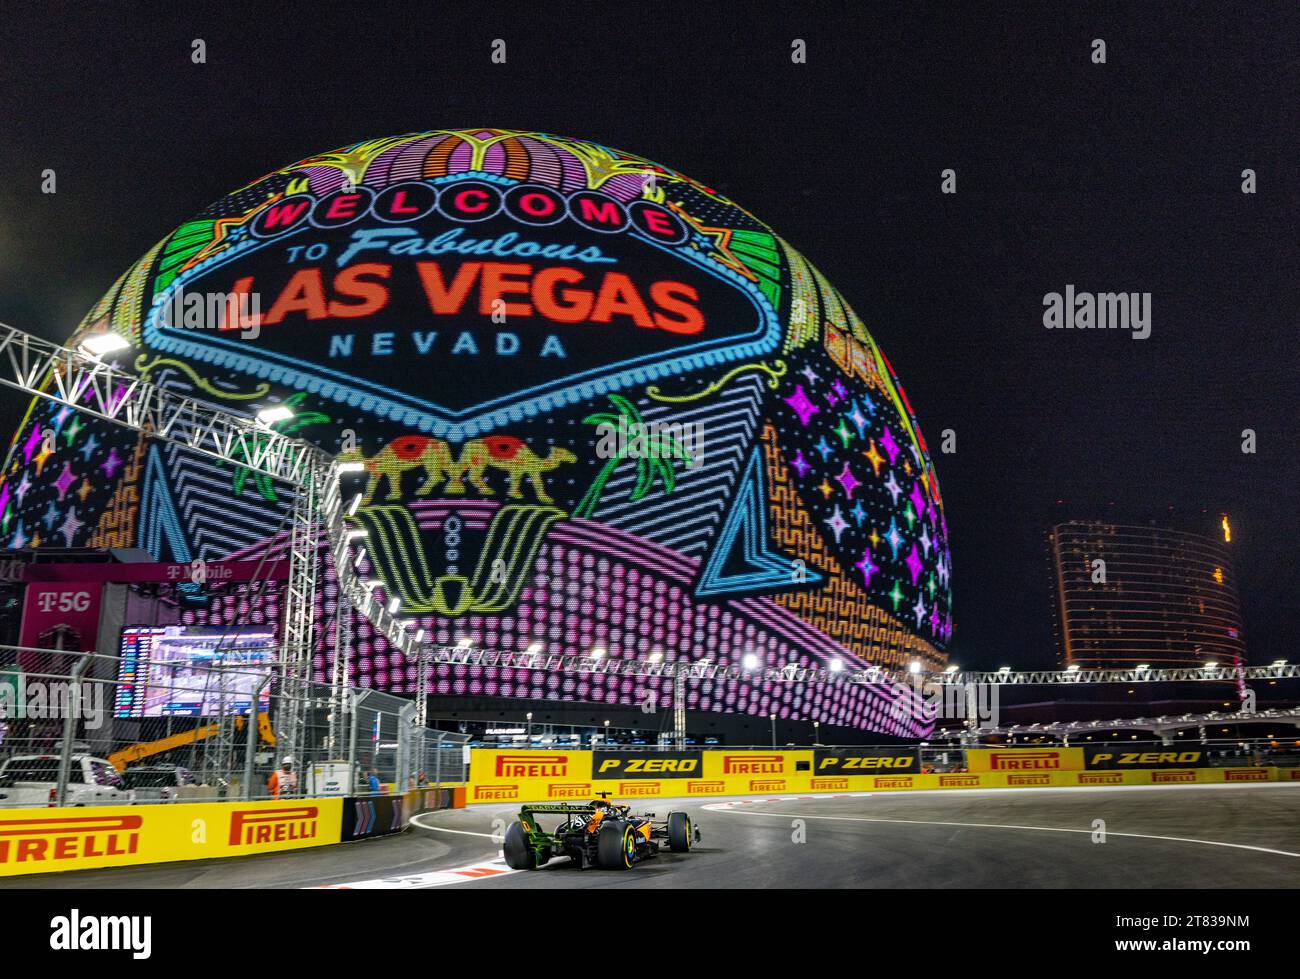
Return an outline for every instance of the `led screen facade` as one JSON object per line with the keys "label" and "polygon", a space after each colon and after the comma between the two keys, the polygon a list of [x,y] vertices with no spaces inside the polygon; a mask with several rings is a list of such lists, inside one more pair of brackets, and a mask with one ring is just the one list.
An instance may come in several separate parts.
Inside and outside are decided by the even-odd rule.
{"label": "led screen facade", "polygon": [[[281,402],[294,413],[276,426],[364,464],[355,485],[370,574],[436,642],[643,657],[739,662],[750,654],[766,665],[941,665],[952,630],[948,532],[935,469],[912,408],[889,362],[856,314],[806,259],[761,222],[712,189],[655,163],[598,144],[541,134],[483,130],[426,132],[364,142],[289,165],[223,198],[160,242],[110,288],[76,332],[117,331],[135,348],[120,363],[166,387],[246,415]],[[0,513],[8,546],[140,546],[162,561],[250,557],[282,546],[287,491],[255,476],[34,402],[11,447],[0,492]],[[889,698],[873,687],[699,682],[691,687],[691,708],[798,717],[895,733],[916,733],[917,722],[891,715]],[[433,693],[634,703],[655,681],[448,669],[435,675]],[[415,669],[360,623],[354,677],[362,683],[408,693]],[[188,617],[215,625],[244,615],[233,596]],[[326,671],[333,630],[323,629],[316,665]],[[320,615],[331,614],[336,594],[328,578]]]}

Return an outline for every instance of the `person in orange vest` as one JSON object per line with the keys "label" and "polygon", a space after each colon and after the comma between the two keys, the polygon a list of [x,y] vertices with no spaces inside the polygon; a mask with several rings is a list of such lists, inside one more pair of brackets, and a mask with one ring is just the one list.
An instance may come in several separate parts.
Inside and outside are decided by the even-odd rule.
{"label": "person in orange vest", "polygon": [[298,783],[297,775],[293,770],[294,760],[290,755],[282,758],[281,769],[272,773],[268,781],[268,786],[271,796],[275,799],[296,794]]}

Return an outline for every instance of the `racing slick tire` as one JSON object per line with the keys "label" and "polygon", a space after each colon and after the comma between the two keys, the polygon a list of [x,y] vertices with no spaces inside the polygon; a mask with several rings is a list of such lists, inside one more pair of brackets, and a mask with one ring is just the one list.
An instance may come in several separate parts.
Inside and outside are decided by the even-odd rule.
{"label": "racing slick tire", "polygon": [[632,823],[620,820],[602,822],[597,839],[597,863],[602,869],[619,870],[629,870],[633,867],[636,857],[636,834]]}
{"label": "racing slick tire", "polygon": [[506,830],[503,842],[503,856],[508,867],[513,870],[535,870],[538,865],[537,854],[529,844],[527,835],[521,822],[516,820]]}
{"label": "racing slick tire", "polygon": [[667,819],[667,837],[670,851],[676,853],[690,852],[692,843],[692,828],[689,815],[684,812],[669,812]]}

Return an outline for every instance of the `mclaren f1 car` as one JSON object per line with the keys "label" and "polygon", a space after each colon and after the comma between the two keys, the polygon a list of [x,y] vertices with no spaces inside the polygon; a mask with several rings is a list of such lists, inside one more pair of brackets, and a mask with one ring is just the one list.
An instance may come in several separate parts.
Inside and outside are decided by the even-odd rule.
{"label": "mclaren f1 car", "polygon": [[[673,853],[687,853],[701,839],[687,812],[668,812],[666,820],[659,822],[653,813],[633,814],[628,806],[609,802],[610,793],[596,793],[600,798],[585,804],[530,804],[522,807],[518,818],[505,830],[503,853],[506,865],[515,870],[534,870],[554,857],[567,856],[581,869],[594,866],[606,869],[629,870],[637,863],[657,855],[664,846]],[[538,816],[561,816],[552,832],[544,829]]]}

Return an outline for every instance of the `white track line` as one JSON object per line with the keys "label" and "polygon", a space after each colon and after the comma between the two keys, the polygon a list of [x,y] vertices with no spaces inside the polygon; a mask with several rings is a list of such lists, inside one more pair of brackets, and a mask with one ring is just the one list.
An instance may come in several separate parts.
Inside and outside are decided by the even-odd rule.
{"label": "white track line", "polygon": [[[494,840],[498,845],[496,859],[486,858],[476,863],[450,869],[403,875],[397,875],[324,886],[318,889],[368,889],[390,890],[422,889],[455,884],[462,884],[497,878],[521,872],[507,868],[499,848],[501,840],[495,834],[455,829],[429,824],[421,820],[436,813],[422,813],[412,817],[411,822],[423,829],[439,832],[480,837]],[[552,859],[543,870],[569,862],[567,855]]]}
{"label": "white track line", "polygon": [[[886,823],[966,828],[984,828],[1093,835],[1096,830],[1007,824],[972,823],[952,821],[897,819],[874,817],[836,816],[799,813],[788,813],[736,808],[730,805],[704,807],[712,811],[743,815],[772,816],[795,819],[812,819],[877,823]],[[1296,858],[1300,858],[1300,853],[1244,844],[1167,836],[1119,832],[1106,830],[1103,835],[1108,836],[1186,843],[1246,850]]]}
{"label": "white track line", "polygon": [[366,890],[421,889],[506,876],[517,872],[506,867],[503,860],[497,859],[445,870],[405,875],[400,875],[336,884],[324,885],[318,889],[361,889]]}
{"label": "white track line", "polygon": [[499,844],[502,842],[501,837],[495,834],[453,829],[434,825],[430,825],[422,821],[423,817],[434,815],[434,813],[421,813],[411,818],[410,823],[418,826],[423,829],[440,832],[481,837],[493,839]]}

